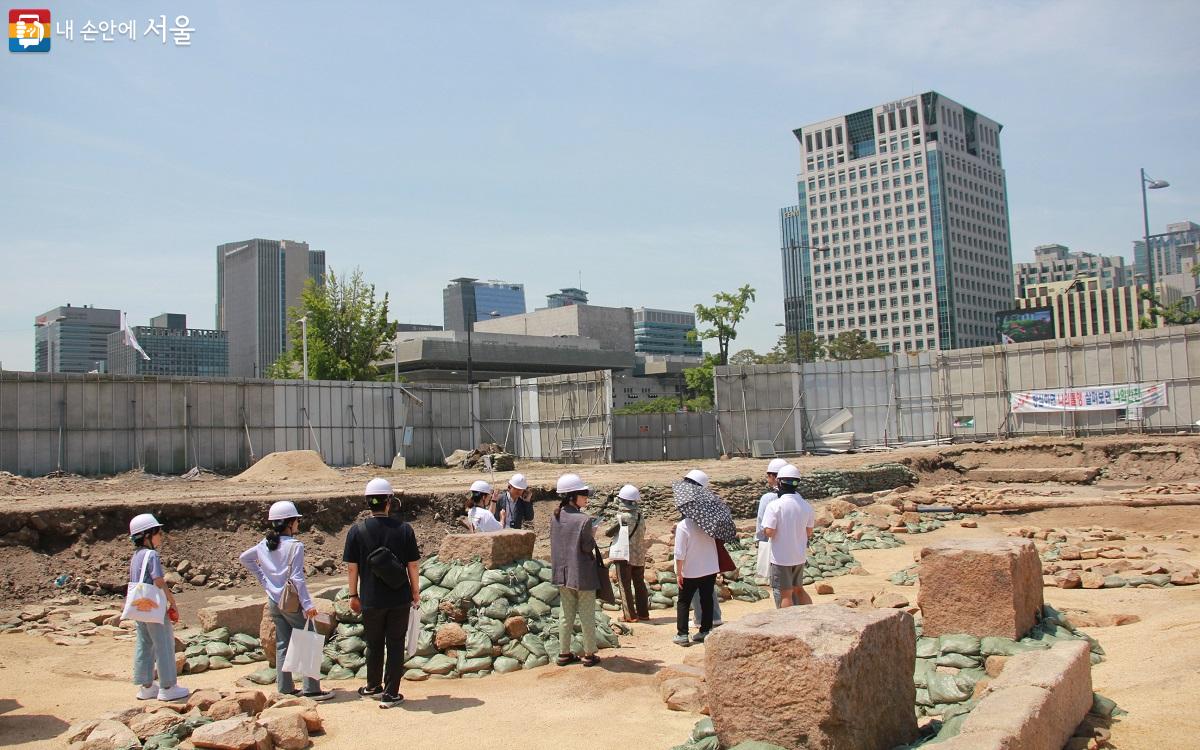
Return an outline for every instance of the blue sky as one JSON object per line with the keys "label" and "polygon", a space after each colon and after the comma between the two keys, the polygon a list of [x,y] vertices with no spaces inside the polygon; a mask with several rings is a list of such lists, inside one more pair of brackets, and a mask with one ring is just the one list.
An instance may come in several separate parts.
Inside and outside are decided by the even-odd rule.
{"label": "blue sky", "polygon": [[776,210],[792,202],[799,159],[791,128],[933,88],[1001,122],[1015,259],[1029,259],[1034,245],[1059,241],[1076,249],[1126,254],[1142,230],[1138,167],[1173,184],[1151,195],[1152,232],[1171,221],[1200,218],[1200,55],[1194,46],[1200,3],[1110,1],[879,3],[649,1],[644,2],[416,3],[160,3],[157,13],[188,15],[195,30],[190,47],[164,46],[153,37],[86,43],[78,36],[84,21],[137,19],[140,33],[149,11],[113,13],[111,3],[55,3],[54,18],[75,20],[75,41],[55,37],[49,55],[2,54],[0,129],[5,144],[0,292],[0,361],[6,369],[31,369],[34,315],[67,302],[125,309],[135,325],[162,311],[185,312],[194,328],[213,325],[216,244],[255,236],[307,240],[337,271],[357,267],[390,298],[397,320],[441,323],[441,288],[461,275],[524,282],[530,307],[544,305],[544,294],[581,282],[595,304],[684,309],[748,282],[759,294],[733,348],[769,349],[783,315]]}

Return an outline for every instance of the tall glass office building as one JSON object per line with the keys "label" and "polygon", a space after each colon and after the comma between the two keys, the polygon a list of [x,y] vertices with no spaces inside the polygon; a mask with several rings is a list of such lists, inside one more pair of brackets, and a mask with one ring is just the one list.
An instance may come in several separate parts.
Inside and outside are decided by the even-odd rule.
{"label": "tall glass office building", "polygon": [[135,326],[130,329],[149,358],[145,360],[132,346],[126,345],[123,331],[112,332],[108,338],[108,371],[113,374],[206,377],[227,377],[229,372],[229,352],[227,331],[186,328],[186,315],[165,313],[151,319],[151,326]]}
{"label": "tall glass office building", "polygon": [[76,307],[69,304],[49,310],[35,318],[35,368],[37,372],[72,373],[103,372],[107,370],[107,340],[109,335],[121,328],[121,314],[119,310],[95,308],[90,306]]}
{"label": "tall glass office building", "polygon": [[[1168,275],[1184,273],[1190,265],[1196,263],[1200,254],[1200,225],[1189,221],[1168,224],[1166,233],[1153,234],[1149,237],[1154,261],[1154,274],[1157,281]],[[1148,261],[1144,239],[1134,242],[1135,274],[1147,277]]]}
{"label": "tall glass office building", "polygon": [[463,277],[451,281],[443,291],[444,313],[444,329],[452,331],[466,331],[466,321],[476,322],[493,318],[526,313],[524,285],[500,281],[481,281],[471,278]]}
{"label": "tall glass office building", "polygon": [[928,92],[795,129],[801,153],[797,204],[779,212],[787,333],[808,330],[827,340],[857,328],[883,349],[894,352],[969,347],[994,343],[995,313],[1012,306],[1012,260],[1005,176],[999,144],[1000,124],[936,92]]}

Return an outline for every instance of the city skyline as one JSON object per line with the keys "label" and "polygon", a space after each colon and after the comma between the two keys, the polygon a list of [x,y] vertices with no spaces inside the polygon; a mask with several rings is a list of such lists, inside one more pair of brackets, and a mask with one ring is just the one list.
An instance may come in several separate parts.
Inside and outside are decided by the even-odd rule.
{"label": "city skyline", "polygon": [[[1178,93],[1194,90],[1198,67],[1187,33],[1200,12],[1185,2],[1135,9],[1116,3],[1057,2],[986,7],[952,1],[915,10],[853,3],[798,13],[787,3],[764,3],[751,10],[667,1],[603,7],[377,8],[360,43],[316,59],[299,40],[319,38],[328,19],[292,6],[219,4],[191,11],[195,31],[191,48],[58,42],[47,56],[8,57],[0,122],[17,145],[2,196],[14,216],[3,243],[13,265],[0,308],[0,360],[6,369],[33,369],[32,316],[63,301],[124,309],[136,321],[172,308],[202,327],[214,323],[211,248],[231,237],[298,237],[333,254],[335,271],[359,267],[380,292],[390,292],[394,319],[437,324],[440,290],[451,277],[513,278],[534,296],[578,282],[599,305],[686,309],[747,282],[759,292],[732,348],[770,349],[784,320],[775,210],[794,201],[795,128],[836,112],[853,112],[904,93],[934,89],[1003,123],[1014,262],[1031,260],[1035,245],[1053,243],[1126,258],[1142,231],[1138,168],[1173,185],[1150,196],[1151,232],[1197,216],[1199,158],[1189,139],[1198,104]],[[58,17],[99,17],[99,5],[69,2],[54,9]],[[225,112],[247,112],[233,129]],[[273,30],[264,44],[249,28]],[[47,267],[66,271],[46,280]]]}

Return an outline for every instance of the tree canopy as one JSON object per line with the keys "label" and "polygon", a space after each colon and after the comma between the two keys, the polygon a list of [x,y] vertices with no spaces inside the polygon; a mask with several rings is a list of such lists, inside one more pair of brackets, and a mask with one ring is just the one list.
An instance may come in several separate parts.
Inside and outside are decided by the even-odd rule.
{"label": "tree canopy", "polygon": [[878,347],[874,342],[870,341],[860,329],[855,329],[840,333],[830,342],[825,345],[826,354],[830,360],[859,360],[886,356],[887,352]]}
{"label": "tree canopy", "polygon": [[716,339],[718,344],[717,365],[726,365],[729,361],[729,342],[737,337],[736,327],[745,316],[750,302],[755,300],[755,290],[748,285],[743,285],[736,293],[720,292],[714,294],[714,304],[710,306],[699,304],[695,305],[695,312],[698,323],[708,324],[708,328],[698,331],[698,336],[703,339]]}
{"label": "tree canopy", "polygon": [[375,363],[390,356],[397,325],[388,320],[389,294],[384,293],[382,300],[377,300],[374,286],[366,283],[359,269],[354,269],[348,277],[339,277],[330,269],[322,286],[310,280],[305,285],[300,306],[289,310],[288,334],[291,347],[269,368],[269,378],[294,379],[303,377],[302,369],[304,338],[300,317],[307,317],[308,375],[310,379],[355,381],[374,380],[378,378]]}

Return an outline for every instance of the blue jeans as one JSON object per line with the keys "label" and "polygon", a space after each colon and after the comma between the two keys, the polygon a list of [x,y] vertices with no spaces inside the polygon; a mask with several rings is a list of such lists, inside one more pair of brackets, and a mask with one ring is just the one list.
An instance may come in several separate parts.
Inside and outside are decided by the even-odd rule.
{"label": "blue jeans", "polygon": [[[700,602],[700,593],[698,589],[691,599],[691,608],[693,611],[693,623],[699,627],[701,619]],[[714,586],[713,595],[713,621],[718,622],[722,621],[719,595]]]}
{"label": "blue jeans", "polygon": [[[277,691],[283,694],[291,694],[294,690],[294,683],[291,673],[282,670],[293,629],[304,629],[306,624],[306,618],[299,612],[292,614],[282,612],[275,603],[268,598],[268,605],[269,613],[275,625],[277,686]],[[316,693],[321,691],[320,680],[304,676],[303,683],[303,692],[308,693]]]}
{"label": "blue jeans", "polygon": [[177,680],[173,628],[168,619],[161,623],[137,622],[133,670],[133,683],[140,685],[150,685],[154,680],[156,666],[157,668],[159,688],[164,689],[175,687]]}

